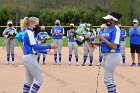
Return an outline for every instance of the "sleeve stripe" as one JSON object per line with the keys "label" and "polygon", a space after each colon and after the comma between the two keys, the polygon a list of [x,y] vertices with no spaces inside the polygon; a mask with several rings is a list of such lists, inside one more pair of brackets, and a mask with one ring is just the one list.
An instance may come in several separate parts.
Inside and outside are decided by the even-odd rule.
{"label": "sleeve stripe", "polygon": [[35,45],[36,43],[36,41],[32,32],[31,31],[27,31],[30,43],[30,45]]}
{"label": "sleeve stripe", "polygon": [[119,45],[120,41],[120,28],[119,30],[116,26],[116,31],[117,29],[115,38],[114,43]]}
{"label": "sleeve stripe", "polygon": [[63,34],[65,34],[64,27],[63,29]]}

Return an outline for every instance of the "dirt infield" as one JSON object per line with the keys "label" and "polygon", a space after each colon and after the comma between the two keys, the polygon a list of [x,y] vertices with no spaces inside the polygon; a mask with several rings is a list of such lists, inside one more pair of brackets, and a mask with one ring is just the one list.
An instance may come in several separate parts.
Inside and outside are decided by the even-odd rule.
{"label": "dirt infield", "polygon": [[[79,66],[75,66],[75,61],[73,55],[73,64],[70,66],[68,66],[68,50],[65,46],[63,49],[62,56],[63,56],[62,61],[62,65],[53,65],[53,56],[51,55],[47,55],[47,61],[46,65],[42,65],[41,61],[40,63],[44,78],[44,82],[43,85],[40,90],[39,93],[95,93],[96,87],[98,67],[96,66],[98,59],[98,48],[94,53],[94,65],[91,67],[88,66],[89,62],[89,60],[87,61],[87,65],[84,67],[81,66],[83,56],[82,49],[83,48],[79,48],[79,55],[80,61],[79,59],[80,64]],[[16,47],[15,50],[15,60],[16,64],[14,65],[5,65],[6,59],[6,52],[0,46],[0,93],[22,93],[22,87],[25,80],[24,66],[22,64],[22,51],[20,47]],[[117,86],[117,93],[140,93],[140,67],[130,67],[131,61],[129,50],[128,48],[127,51],[127,56],[126,65],[122,65],[122,62],[120,62],[115,73],[115,78]],[[99,78],[99,82],[98,93],[107,93],[106,86],[104,85],[103,78],[103,67],[101,67],[101,70]]]}

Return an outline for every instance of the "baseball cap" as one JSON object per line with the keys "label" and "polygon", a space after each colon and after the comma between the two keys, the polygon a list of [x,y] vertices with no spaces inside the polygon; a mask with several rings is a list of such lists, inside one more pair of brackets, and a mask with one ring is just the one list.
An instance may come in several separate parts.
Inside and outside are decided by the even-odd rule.
{"label": "baseball cap", "polygon": [[133,23],[138,23],[138,21],[139,20],[135,19],[134,18]]}
{"label": "baseball cap", "polygon": [[74,26],[74,24],[72,23],[68,26]]}
{"label": "baseball cap", "polygon": [[12,21],[8,21],[7,24],[13,24]]}

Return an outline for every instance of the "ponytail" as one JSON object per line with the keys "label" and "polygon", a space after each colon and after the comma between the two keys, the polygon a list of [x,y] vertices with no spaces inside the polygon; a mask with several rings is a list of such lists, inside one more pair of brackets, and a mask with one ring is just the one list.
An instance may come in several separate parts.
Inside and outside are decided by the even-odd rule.
{"label": "ponytail", "polygon": [[26,29],[28,25],[28,19],[30,18],[26,17],[23,17],[25,18],[21,20],[20,24],[22,29]]}
{"label": "ponytail", "polygon": [[36,23],[39,19],[35,17],[31,17],[27,18],[29,17],[23,17],[25,18],[21,20],[20,25],[21,23],[21,28],[24,29],[28,28],[31,24],[36,24]]}

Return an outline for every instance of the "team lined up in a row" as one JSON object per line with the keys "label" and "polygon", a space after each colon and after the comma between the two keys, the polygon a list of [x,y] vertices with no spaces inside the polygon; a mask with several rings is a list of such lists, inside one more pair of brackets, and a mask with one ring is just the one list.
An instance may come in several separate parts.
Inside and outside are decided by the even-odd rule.
{"label": "team lined up in a row", "polygon": [[[55,22],[55,26],[51,29],[52,39],[53,37],[53,43],[57,45],[58,47],[58,48],[54,50],[54,64],[61,64],[61,57],[62,51],[61,53],[62,47],[62,39],[65,33],[64,29],[60,24],[60,20],[56,20]],[[130,36],[130,46],[131,50],[132,64],[131,66],[135,66],[135,52],[138,53],[138,64],[140,67],[140,53],[139,55],[140,49],[140,43],[139,39],[140,37],[139,33],[140,29],[138,26],[138,21],[139,20],[135,19],[133,21],[134,26],[130,28],[129,34]],[[71,61],[72,57],[73,49],[74,51],[76,61],[76,65],[78,65],[78,46],[74,39],[73,35],[72,34],[72,30],[73,32],[75,28],[73,23],[69,24],[70,28],[67,32],[68,42],[69,56],[69,60],[68,64],[70,65],[72,60]],[[8,38],[5,43],[6,44],[7,56],[7,62],[5,63],[9,64],[10,62],[10,55],[11,53],[12,60],[12,64],[14,64],[14,36],[13,38],[12,36]],[[120,41],[120,46],[122,57],[123,64],[125,64],[126,57],[125,53],[126,43],[125,36],[126,38],[126,30],[122,28],[122,24],[120,23],[118,23],[118,25],[121,30],[121,37],[122,37]],[[89,54],[90,61],[89,66],[92,66],[93,60],[93,51],[92,51],[88,48],[87,44],[83,44],[83,51],[84,53],[83,58],[83,62],[82,66],[86,66],[85,65],[88,55]],[[43,37],[48,35],[47,31],[45,31],[45,26],[41,26],[40,28],[41,28],[40,32],[36,35],[39,45],[45,45],[47,44],[47,40]],[[3,35],[6,36],[7,36],[8,33],[13,30],[17,30],[13,27],[11,26],[13,25],[12,21],[8,21],[7,23],[8,27],[4,30]],[[18,41],[21,45],[23,50],[23,42],[25,29],[21,29],[19,32],[20,34],[20,38],[18,38]],[[102,24],[100,30],[101,31],[100,34],[107,28],[106,24]],[[94,42],[94,38],[96,38],[96,32],[94,32],[92,37],[91,37],[89,41],[92,42]],[[102,60],[103,56],[101,52],[99,56],[99,61],[98,65],[101,65]],[[45,64],[46,56],[46,54],[43,54],[43,64]],[[53,54],[49,49],[48,50],[48,54]],[[40,54],[38,54],[38,63],[40,59]],[[58,56],[59,60],[57,60],[57,55],[60,55]]]}

